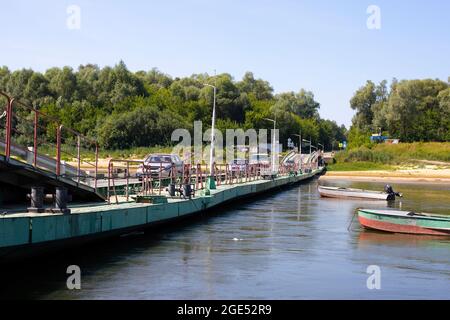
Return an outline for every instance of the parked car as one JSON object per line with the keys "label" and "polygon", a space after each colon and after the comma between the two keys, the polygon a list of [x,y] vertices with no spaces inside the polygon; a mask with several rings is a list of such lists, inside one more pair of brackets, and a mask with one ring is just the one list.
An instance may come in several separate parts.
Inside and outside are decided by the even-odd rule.
{"label": "parked car", "polygon": [[230,170],[233,172],[238,172],[238,171],[242,172],[246,170],[248,165],[249,165],[249,160],[245,159],[234,159],[230,164]]}
{"label": "parked car", "polygon": [[287,166],[293,166],[295,165],[295,161],[292,159],[288,159],[290,160],[286,160],[284,164]]}
{"label": "parked car", "polygon": [[268,154],[251,154],[250,157],[249,163],[252,164],[263,164],[267,165],[270,164],[271,161]]}
{"label": "parked car", "polygon": [[183,169],[183,162],[178,155],[166,154],[152,154],[147,156],[144,160],[144,164],[139,166],[136,175],[141,181],[144,174],[144,165],[148,168],[149,169],[149,173],[152,178],[159,178],[161,170],[161,177],[166,178],[170,176],[172,167],[173,166],[175,167],[177,172],[181,173]]}

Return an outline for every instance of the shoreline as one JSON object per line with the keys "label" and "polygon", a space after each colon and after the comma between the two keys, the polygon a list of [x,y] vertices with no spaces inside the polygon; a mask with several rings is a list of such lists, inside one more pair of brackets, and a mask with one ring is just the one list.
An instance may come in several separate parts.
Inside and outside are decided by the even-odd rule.
{"label": "shoreline", "polygon": [[393,182],[402,183],[400,182],[413,183],[436,183],[441,184],[450,183],[450,169],[431,170],[429,169],[414,169],[412,170],[397,170],[393,171],[387,170],[365,171],[327,171],[325,175],[321,176],[319,180],[348,180],[355,181]]}

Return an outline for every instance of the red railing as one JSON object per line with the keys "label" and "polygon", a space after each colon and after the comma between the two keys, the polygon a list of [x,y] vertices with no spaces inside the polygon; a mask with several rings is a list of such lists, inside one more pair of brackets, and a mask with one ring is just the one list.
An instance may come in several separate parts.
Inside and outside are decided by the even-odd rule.
{"label": "red railing", "polygon": [[[91,177],[90,170],[94,170],[94,188],[97,189],[98,165],[98,153],[99,149],[98,144],[95,140],[88,138],[72,129],[64,126],[60,125],[57,132],[57,164],[56,171],[57,175],[61,175],[61,155],[64,154],[71,156],[77,161],[76,164],[77,175],[76,173],[77,182],[80,183],[81,178],[87,178]],[[66,132],[76,139],[76,155],[72,154],[70,150],[64,150],[61,140],[64,132]],[[90,158],[83,158],[81,151],[83,142],[85,146],[90,147],[92,152],[93,160],[90,160]],[[84,169],[83,171],[81,167],[83,165]],[[74,176],[70,177],[73,178]]]}
{"label": "red railing", "polygon": [[[126,160],[110,159],[108,166],[108,174],[107,197],[108,203],[114,202],[116,204],[122,201],[128,201],[131,193],[142,196],[159,195],[164,195],[170,197],[185,197],[181,191],[184,185],[190,184],[192,188],[192,196],[195,197],[198,191],[206,188],[205,182],[210,173],[207,166],[198,164],[194,166],[190,164],[183,164],[181,167],[171,164],[169,169],[164,168],[160,163],[159,170],[152,167],[141,160]],[[214,176],[217,187],[224,185],[234,185],[259,180],[273,175],[271,164],[250,164],[243,166],[231,166],[227,164],[214,164]],[[297,172],[299,165],[280,165],[277,176],[289,175]],[[177,195],[170,195],[170,185],[172,185]]]}
{"label": "red railing", "polygon": [[5,121],[5,129],[4,144],[4,150],[6,158],[9,159],[10,155],[10,134],[9,134],[11,130],[11,113],[12,105],[14,101],[14,98],[0,91],[0,95],[4,97],[7,101],[6,106],[4,112],[2,112],[2,120],[4,117]]}
{"label": "red railing", "polygon": [[[4,153],[7,161],[14,159],[25,162],[36,168],[53,173],[58,177],[68,178],[76,182],[85,184],[97,189],[98,166],[98,155],[99,149],[96,141],[86,137],[74,130],[63,126],[57,119],[45,114],[39,110],[0,91],[0,95],[7,99],[7,104],[4,111],[6,120],[4,142],[0,141],[0,144],[4,145]],[[75,165],[68,165],[62,159],[63,155],[75,161]],[[71,147],[70,143],[75,143]]]}
{"label": "red railing", "polygon": [[[37,168],[52,172],[58,177],[63,177],[92,186],[96,191],[98,187],[98,158],[99,148],[96,141],[85,136],[72,129],[63,126],[58,120],[43,113],[36,108],[23,103],[0,91],[0,96],[6,98],[6,109],[0,116],[0,120],[5,119],[4,143],[0,141],[0,145],[4,144],[4,152],[7,162],[12,157],[26,162]],[[125,191],[124,195],[128,202],[130,193],[130,185],[142,185],[139,189],[133,190],[145,195],[152,194],[162,195],[165,182],[181,185],[192,184],[194,193],[205,188],[205,182],[209,174],[208,166],[184,164],[181,172],[173,166],[169,176],[163,177],[163,171],[162,164],[157,176],[152,175],[150,168],[141,160],[110,160],[107,171],[107,199],[114,195],[118,203],[116,187],[121,186]],[[252,181],[273,175],[271,164],[251,164],[243,166],[231,166],[227,164],[214,164],[214,175],[217,186],[230,185]],[[300,158],[300,164],[279,166],[278,175],[286,175],[306,167],[313,168],[311,155],[305,165]],[[74,165],[66,165],[62,158],[70,157],[76,161]],[[137,178],[136,171],[138,166],[142,167],[142,179]],[[124,179],[118,184],[116,183],[118,179]]]}

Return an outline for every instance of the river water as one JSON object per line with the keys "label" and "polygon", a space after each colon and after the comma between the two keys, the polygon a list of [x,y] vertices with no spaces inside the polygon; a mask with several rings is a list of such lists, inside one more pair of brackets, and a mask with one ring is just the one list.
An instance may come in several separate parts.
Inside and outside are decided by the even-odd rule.
{"label": "river water", "polygon": [[[18,268],[2,278],[1,298],[66,299],[336,299],[450,299],[450,239],[445,237],[415,236],[374,232],[361,229],[356,218],[348,229],[356,208],[387,208],[387,202],[350,200],[321,199],[317,191],[318,179],[295,187],[218,210],[208,217],[173,226],[128,236],[112,241],[71,251],[60,252],[56,257],[47,257]],[[404,193],[404,198],[388,206],[410,210],[446,214],[450,214],[450,184],[393,184],[395,190]],[[81,290],[68,290],[66,286],[66,269],[68,265],[78,265],[81,269]],[[335,185],[382,190],[383,183],[332,181]],[[372,275],[367,272],[368,266],[378,266],[380,289],[368,289],[367,280]]]}

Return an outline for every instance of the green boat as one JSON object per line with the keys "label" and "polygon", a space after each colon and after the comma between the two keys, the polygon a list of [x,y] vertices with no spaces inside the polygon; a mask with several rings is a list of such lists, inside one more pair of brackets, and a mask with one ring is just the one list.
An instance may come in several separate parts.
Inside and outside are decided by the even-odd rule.
{"label": "green boat", "polygon": [[399,233],[417,234],[450,236],[450,216],[411,212],[407,211],[389,210],[358,209],[358,217],[360,224],[366,228],[388,232]]}

